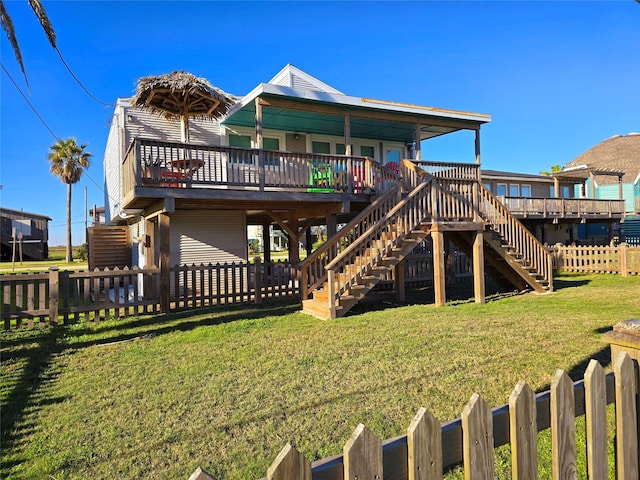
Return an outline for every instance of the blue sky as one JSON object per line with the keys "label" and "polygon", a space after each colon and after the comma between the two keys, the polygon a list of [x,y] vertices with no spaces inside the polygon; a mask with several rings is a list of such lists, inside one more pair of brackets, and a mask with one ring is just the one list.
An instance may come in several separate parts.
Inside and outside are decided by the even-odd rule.
{"label": "blue sky", "polygon": [[[482,129],[482,168],[536,173],[556,163],[564,164],[609,136],[640,130],[640,4],[634,0],[597,2],[261,2],[43,1],[56,32],[60,49],[70,67],[93,95],[106,104],[132,94],[138,77],[181,69],[206,78],[224,90],[241,96],[272,77],[289,62],[349,95],[491,114],[493,121]],[[95,155],[86,176],[73,188],[73,244],[84,242],[84,190],[87,185],[89,206],[104,204],[102,163],[112,109],[90,99],[69,75],[45,37],[26,0],[5,0],[20,42],[30,86],[29,99],[58,138],[75,137]],[[2,206],[50,216],[50,245],[64,244],[66,186],[48,172],[47,151],[55,140],[38,119],[4,72],[0,72],[0,177]],[[472,161],[473,138],[464,134],[423,143],[423,155],[431,160]],[[28,91],[5,35],[1,38],[1,62],[24,92]]]}

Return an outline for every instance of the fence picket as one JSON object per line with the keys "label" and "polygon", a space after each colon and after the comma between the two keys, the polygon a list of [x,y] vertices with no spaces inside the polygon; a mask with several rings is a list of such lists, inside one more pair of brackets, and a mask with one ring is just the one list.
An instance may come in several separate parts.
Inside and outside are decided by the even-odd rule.
{"label": "fence picket", "polygon": [[383,476],[382,447],[381,440],[363,424],[359,424],[346,444],[343,449],[344,461],[344,480],[382,480]]}
{"label": "fence picket", "polygon": [[490,407],[479,394],[474,393],[462,412],[463,450],[465,480],[493,480],[494,474],[494,456],[493,421]]}
{"label": "fence picket", "polygon": [[408,480],[424,480],[441,479],[443,474],[442,455],[442,437],[440,424],[430,412],[421,407],[408,428],[407,440],[408,450]]}
{"label": "fence picket", "polygon": [[607,480],[608,473],[607,444],[606,392],[605,376],[604,371],[598,361],[592,359],[589,364],[584,376],[586,421],[587,456],[588,474],[590,480]]}
{"label": "fence picket", "polygon": [[637,417],[636,402],[637,378],[634,363],[626,352],[619,355],[614,365],[614,369],[616,380],[615,384],[616,400],[616,445],[618,480],[635,480],[639,479],[638,459]]}
{"label": "fence picket", "polygon": [[287,444],[280,452],[267,471],[267,480],[311,480],[311,465],[309,461],[290,444]]}
{"label": "fence picket", "polygon": [[538,478],[537,463],[537,442],[536,405],[535,394],[527,384],[521,381],[516,386],[509,399],[510,434],[511,442],[512,474],[513,480],[534,480]]}
{"label": "fence picket", "polygon": [[575,434],[575,405],[573,383],[567,374],[562,370],[558,370],[553,378],[551,388],[551,412],[552,462],[553,480],[576,480],[576,457]]}

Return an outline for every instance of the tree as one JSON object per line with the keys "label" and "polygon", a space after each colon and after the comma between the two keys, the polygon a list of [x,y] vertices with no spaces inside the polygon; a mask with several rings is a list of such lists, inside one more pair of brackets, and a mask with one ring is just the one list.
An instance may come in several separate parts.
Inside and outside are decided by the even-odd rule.
{"label": "tree", "polygon": [[89,167],[89,160],[92,154],[85,151],[87,144],[78,145],[75,138],[69,138],[67,139],[60,139],[50,147],[48,159],[51,163],[51,173],[57,176],[63,183],[67,184],[67,242],[66,263],[72,262],[71,216],[71,197],[72,185],[79,181],[85,169]]}
{"label": "tree", "polygon": [[550,176],[555,173],[559,173],[563,171],[564,167],[560,166],[559,164],[555,164],[550,167],[550,171],[544,170],[539,173],[542,175]]}
{"label": "tree", "polygon": [[[3,30],[4,30],[13,49],[17,61],[28,85],[27,77],[22,57],[12,20],[7,11],[4,0],[0,0],[0,18]],[[57,50],[56,40],[56,36],[52,25],[40,0],[27,0],[44,31],[52,47]]]}

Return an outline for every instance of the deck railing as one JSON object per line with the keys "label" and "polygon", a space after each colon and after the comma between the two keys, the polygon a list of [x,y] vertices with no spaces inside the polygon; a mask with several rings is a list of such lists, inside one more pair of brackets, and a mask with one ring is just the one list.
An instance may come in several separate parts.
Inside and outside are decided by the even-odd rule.
{"label": "deck railing", "polygon": [[551,291],[553,278],[553,269],[551,255],[547,250],[536,238],[490,191],[480,184],[478,187],[480,196],[479,213],[511,248],[518,255],[525,261],[528,267],[532,267],[542,280],[548,283]]}
{"label": "deck railing", "polygon": [[274,151],[221,146],[211,146],[164,142],[138,138],[133,141],[123,161],[123,197],[137,186],[187,188],[185,187],[240,189],[261,191],[286,190],[326,193],[336,192],[362,194],[384,192],[399,182],[399,176],[367,157]]}
{"label": "deck railing", "polygon": [[588,199],[566,198],[542,198],[520,197],[507,197],[499,196],[498,198],[507,208],[513,215],[524,217],[557,218],[563,218],[604,217],[623,216],[625,212],[625,200],[604,200]]}

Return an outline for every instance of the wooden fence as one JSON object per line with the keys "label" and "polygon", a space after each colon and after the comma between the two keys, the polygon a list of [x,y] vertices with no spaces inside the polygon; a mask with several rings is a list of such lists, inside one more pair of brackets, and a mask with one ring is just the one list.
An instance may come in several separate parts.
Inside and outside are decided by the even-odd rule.
{"label": "wooden fence", "polygon": [[558,245],[550,248],[553,258],[554,269],[571,272],[598,273],[616,273],[626,277],[630,274],[640,275],[640,247],[629,247],[625,242],[615,247],[611,246],[564,246]]}
{"label": "wooden fence", "polygon": [[[551,428],[551,462],[554,479],[577,479],[576,427],[575,418],[586,415],[586,453],[588,478],[603,480],[609,478],[609,437],[614,438],[615,459],[611,462],[617,471],[617,479],[634,480],[639,479],[637,410],[638,394],[637,367],[625,351],[615,359],[613,372],[605,375],[603,368],[596,360],[591,360],[582,381],[573,383],[564,371],[558,370],[553,378],[550,390],[536,395],[525,382],[518,382],[506,405],[491,409],[480,395],[474,394],[465,407],[460,418],[442,424],[423,408],[419,410],[403,436],[383,441],[361,423],[343,448],[343,454],[311,463],[291,445],[285,446],[267,470],[267,480],[320,480],[367,479],[410,480],[443,478],[443,469],[459,464],[463,466],[466,480],[494,480],[494,449],[510,443],[512,479],[538,479],[538,432]],[[608,431],[607,404],[615,404],[615,435]],[[204,470],[198,469],[191,478],[211,478]]]}
{"label": "wooden fence", "polygon": [[[4,323],[5,329],[74,323],[81,320],[94,321],[112,317],[118,318],[160,312],[160,269],[119,268],[79,272],[63,271],[53,266],[48,272],[11,275],[0,275],[0,318]],[[170,309],[174,311],[207,306],[246,303],[259,303],[264,300],[299,297],[300,293],[297,269],[285,262],[276,262],[256,263],[242,262],[229,264],[178,266],[171,267],[171,284]]]}

